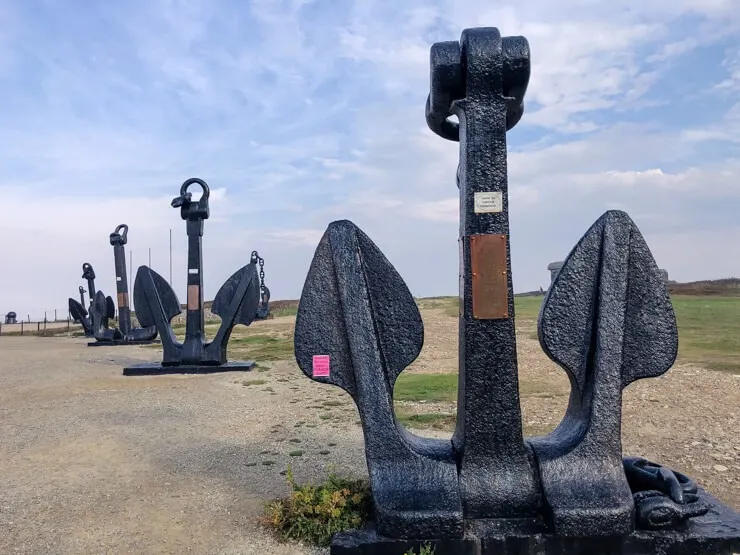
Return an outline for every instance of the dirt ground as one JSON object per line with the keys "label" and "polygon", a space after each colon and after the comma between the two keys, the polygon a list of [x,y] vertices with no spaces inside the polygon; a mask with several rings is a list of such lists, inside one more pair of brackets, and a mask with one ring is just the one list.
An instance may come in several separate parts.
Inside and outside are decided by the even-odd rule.
{"label": "dirt ground", "polygon": [[[740,511],[740,375],[707,370],[698,366],[679,362],[662,377],[642,380],[630,385],[624,392],[623,407],[623,449],[626,456],[641,456],[687,474],[713,494]],[[566,374],[543,353],[536,338],[536,323],[532,320],[517,325],[517,347],[523,420],[526,435],[542,435],[554,429],[561,420],[567,406],[570,387]],[[441,309],[423,310],[426,340],[421,356],[406,370],[413,372],[457,372],[457,320]],[[438,403],[418,403],[413,412],[455,412],[455,406]]]}
{"label": "dirt ground", "polygon": [[[334,388],[318,385],[302,376],[292,361],[271,363],[269,371],[199,376],[122,377],[124,364],[158,358],[159,350],[140,347],[88,347],[84,338],[1,337],[0,341],[0,531],[0,554],[51,554],[94,553],[299,554],[312,552],[299,546],[279,546],[255,525],[265,500],[287,494],[284,471],[290,462],[298,481],[322,478],[329,469],[358,474],[365,472],[362,436],[356,424],[357,414],[347,395]],[[268,326],[272,323],[256,322],[253,327]],[[242,385],[260,379],[264,384]],[[336,401],[324,409],[323,401]],[[307,411],[306,405],[322,407]]]}
{"label": "dirt ground", "polygon": [[71,330],[79,329],[79,326],[73,322],[69,323],[66,321],[48,322],[28,322],[12,324],[0,324],[0,336],[11,334],[20,334],[23,330],[24,334],[33,334],[47,330],[65,330],[68,328]]}
{"label": "dirt ground", "polygon": [[[0,512],[0,553],[48,554],[87,553],[305,554],[311,549],[277,544],[255,524],[264,501],[287,493],[284,472],[290,463],[299,481],[319,480],[330,470],[358,476],[366,473],[362,440],[355,408],[348,396],[336,388],[319,385],[305,378],[292,360],[269,363],[249,373],[228,373],[200,376],[123,377],[122,367],[131,362],[158,359],[159,350],[142,347],[87,347],[84,338],[1,337],[0,342]],[[740,510],[740,376],[709,371],[690,365],[678,365],[663,377],[634,384],[626,391],[624,405],[624,453],[644,456],[688,473],[719,498]],[[533,335],[533,323],[519,328],[519,355],[525,427],[529,433],[542,433],[557,425],[567,402],[568,383],[564,373],[543,355]],[[424,310],[426,345],[412,372],[456,371],[457,321],[439,309]],[[292,323],[292,317],[254,323],[252,327],[264,334]],[[455,410],[451,407],[419,403],[419,410]],[[423,432],[438,437],[445,433]]]}

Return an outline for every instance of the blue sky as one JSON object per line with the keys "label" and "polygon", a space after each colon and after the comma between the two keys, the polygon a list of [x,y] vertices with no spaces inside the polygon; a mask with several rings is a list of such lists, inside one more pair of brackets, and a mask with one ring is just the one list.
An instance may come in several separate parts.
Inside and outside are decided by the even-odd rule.
{"label": "blue sky", "polygon": [[95,265],[99,288],[114,293],[112,249],[107,236],[120,223],[127,223],[135,267],[144,262],[151,247],[153,268],[168,277],[168,229],[173,228],[173,286],[184,297],[186,243],[184,223],[168,204],[185,178],[198,175],[214,189],[204,239],[205,288],[208,299],[256,248],[263,256],[272,298],[298,298],[316,244],[330,220],[350,218],[375,240],[418,296],[457,294],[457,145],[434,136],[425,126],[424,106],[429,84],[429,46],[439,40],[457,40],[465,27],[497,26],[504,35],[526,35],[532,52],[532,73],[523,120],[508,136],[513,272],[517,292],[548,285],[547,263],[562,259],[594,220],[609,208],[625,209],[641,228],[660,266],[680,281],[740,275],[740,0],[591,0],[508,2],[396,0],[128,0],[124,2],[0,0],[0,197],[3,216],[0,220],[0,309],[43,318],[43,311],[65,310],[67,296],[76,297],[83,261]]}

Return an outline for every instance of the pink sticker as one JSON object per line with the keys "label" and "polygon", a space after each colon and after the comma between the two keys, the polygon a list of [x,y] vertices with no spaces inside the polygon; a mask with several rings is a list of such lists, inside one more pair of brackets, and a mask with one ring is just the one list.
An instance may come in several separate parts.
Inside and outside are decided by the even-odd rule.
{"label": "pink sticker", "polygon": [[330,377],[330,355],[314,355],[312,362],[312,377]]}

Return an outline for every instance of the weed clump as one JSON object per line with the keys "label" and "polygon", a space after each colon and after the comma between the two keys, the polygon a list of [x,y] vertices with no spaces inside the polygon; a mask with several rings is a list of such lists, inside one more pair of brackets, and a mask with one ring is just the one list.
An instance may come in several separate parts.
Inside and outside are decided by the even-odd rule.
{"label": "weed clump", "polygon": [[291,489],[290,494],[285,498],[274,501],[266,505],[261,523],[273,531],[281,541],[299,541],[312,545],[324,547],[329,545],[334,534],[344,530],[362,527],[370,517],[372,504],[369,486],[365,480],[353,480],[330,474],[325,482],[316,486],[310,485],[298,485],[289,466],[287,473],[287,479]]}

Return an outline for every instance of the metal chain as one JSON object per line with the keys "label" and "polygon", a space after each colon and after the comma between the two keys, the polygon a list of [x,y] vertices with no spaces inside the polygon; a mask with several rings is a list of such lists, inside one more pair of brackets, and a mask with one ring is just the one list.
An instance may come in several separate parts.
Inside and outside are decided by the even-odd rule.
{"label": "metal chain", "polygon": [[258,256],[259,264],[260,289],[264,290],[265,286],[264,281],[264,259]]}
{"label": "metal chain", "polygon": [[259,266],[260,287],[260,291],[264,292],[265,287],[264,280],[264,258],[260,257],[257,251],[252,251],[251,256],[251,262],[253,263],[258,262]]}

